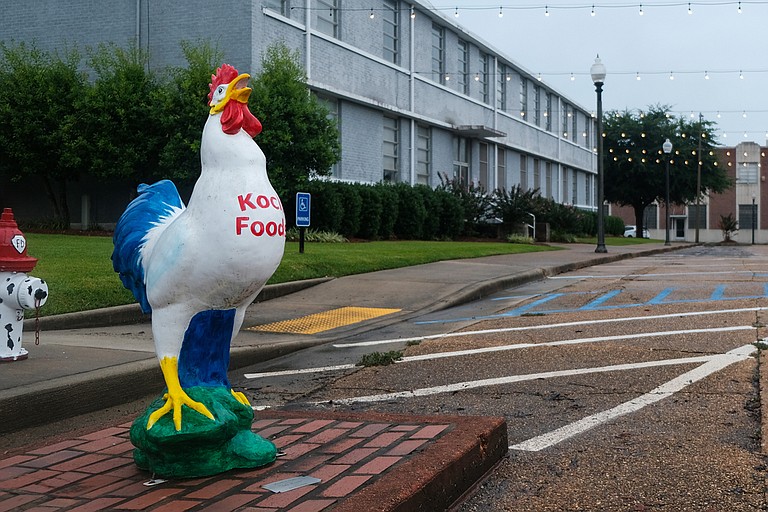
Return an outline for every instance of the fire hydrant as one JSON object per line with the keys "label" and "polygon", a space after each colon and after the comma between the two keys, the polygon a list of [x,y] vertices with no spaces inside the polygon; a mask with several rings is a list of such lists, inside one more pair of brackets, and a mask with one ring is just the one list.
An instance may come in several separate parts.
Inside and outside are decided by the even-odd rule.
{"label": "fire hydrant", "polygon": [[10,208],[5,208],[0,216],[0,361],[5,362],[22,360],[28,358],[28,351],[22,347],[22,335],[24,315],[25,310],[38,310],[46,302],[48,295],[48,286],[43,280],[27,275],[36,265],[38,259],[27,256],[26,239],[19,229]]}

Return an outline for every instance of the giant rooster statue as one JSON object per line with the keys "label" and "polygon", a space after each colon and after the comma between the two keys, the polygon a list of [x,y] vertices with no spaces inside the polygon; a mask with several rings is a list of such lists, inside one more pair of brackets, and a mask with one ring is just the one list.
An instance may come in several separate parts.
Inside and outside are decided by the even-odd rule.
{"label": "giant rooster statue", "polygon": [[[114,235],[113,267],[126,287],[131,290],[144,311],[152,314],[152,331],[157,355],[168,391],[134,425],[131,431],[137,465],[164,476],[200,476],[238,467],[255,467],[275,460],[275,445],[249,432],[253,414],[245,395],[231,390],[227,377],[230,345],[242,324],[245,312],[277,267],[284,253],[285,221],[282,205],[267,177],[265,156],[253,139],[262,129],[260,121],[248,111],[247,103],[251,90],[247,85],[249,74],[239,74],[231,65],[223,64],[212,77],[209,96],[210,114],[203,130],[200,153],[202,170],[186,208],[175,187],[168,179],[151,185],[139,185],[139,196],[131,202],[117,224]],[[200,431],[217,439],[211,449],[225,459],[237,451],[234,462],[218,461],[210,467],[212,454],[201,448]],[[178,449],[179,436],[193,440],[188,450],[194,467],[179,467],[185,453],[169,453]],[[240,422],[247,432],[231,432],[231,421]],[[237,439],[221,449],[221,436]]]}

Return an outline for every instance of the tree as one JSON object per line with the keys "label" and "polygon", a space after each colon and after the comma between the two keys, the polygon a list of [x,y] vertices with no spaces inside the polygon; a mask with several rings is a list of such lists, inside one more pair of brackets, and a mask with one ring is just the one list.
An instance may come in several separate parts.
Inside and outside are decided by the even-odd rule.
{"label": "tree", "polygon": [[[666,191],[665,173],[667,157],[662,150],[662,145],[668,137],[674,146],[669,158],[670,178],[670,202],[680,204],[695,201],[697,192],[698,157],[701,159],[701,193],[720,193],[729,188],[731,183],[724,169],[719,167],[714,152],[713,123],[706,120],[688,120],[684,117],[674,118],[668,106],[649,107],[648,112],[614,111],[606,113],[604,124],[604,175],[605,197],[607,201],[634,208],[637,233],[642,233],[644,228],[643,215],[647,205],[664,202]],[[699,143],[702,151],[699,156]]]}
{"label": "tree", "polygon": [[159,172],[162,176],[183,183],[190,183],[197,179],[201,171],[200,154],[201,134],[209,113],[208,99],[209,87],[212,72],[219,66],[223,57],[220,51],[207,42],[202,42],[196,45],[183,41],[181,45],[188,66],[175,68],[170,71],[170,80],[162,85],[164,115],[162,120],[167,139],[160,153]]}
{"label": "tree", "polygon": [[154,74],[148,71],[148,55],[135,47],[126,49],[111,45],[102,45],[90,55],[89,64],[97,76],[78,108],[81,127],[81,135],[78,140],[78,154],[90,174],[103,178],[128,178],[136,183],[153,181],[161,176],[158,169],[161,150],[166,141],[163,120],[165,116],[160,84]]}
{"label": "tree", "polygon": [[[262,123],[263,131],[256,139],[266,156],[267,168],[271,181],[279,196],[292,201],[296,192],[306,185],[310,177],[330,175],[331,168],[340,158],[339,136],[336,124],[325,107],[309,91],[306,81],[306,76],[299,62],[298,53],[290,51],[284,44],[278,43],[267,48],[262,58],[262,68],[253,81],[249,104],[251,110]],[[286,212],[291,212],[292,208],[286,208]]]}
{"label": "tree", "polygon": [[79,54],[75,50],[62,55],[45,53],[32,46],[21,44],[12,47],[0,42],[0,138],[4,141],[0,145],[0,173],[13,182],[29,177],[40,177],[58,224],[69,226],[69,209],[67,201],[67,182],[78,179],[79,162],[71,152],[72,142],[78,132],[76,102],[85,93],[87,81],[84,75],[78,71],[80,60]]}

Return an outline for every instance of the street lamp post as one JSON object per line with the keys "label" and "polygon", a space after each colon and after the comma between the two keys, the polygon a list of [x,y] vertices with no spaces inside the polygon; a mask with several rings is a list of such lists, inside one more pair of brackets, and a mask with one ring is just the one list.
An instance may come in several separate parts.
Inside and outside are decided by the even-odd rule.
{"label": "street lamp post", "polygon": [[604,199],[603,158],[603,145],[602,126],[603,122],[602,103],[602,89],[606,73],[605,65],[601,61],[598,54],[594,63],[591,67],[591,77],[595,86],[597,97],[597,159],[598,191],[597,204],[598,208],[597,215],[597,246],[595,250],[596,253],[607,253],[605,242],[604,215],[603,207]]}
{"label": "street lamp post", "polygon": [[752,238],[751,242],[753,246],[755,243],[755,239],[756,217],[756,196],[753,192],[752,197],[752,216],[751,214],[752,222]]}
{"label": "street lamp post", "polygon": [[665,216],[665,246],[670,246],[670,193],[669,168],[669,156],[672,150],[672,144],[668,137],[664,143],[663,142],[662,149],[666,156],[666,165],[665,178],[666,182],[665,203],[665,207],[666,211]]}

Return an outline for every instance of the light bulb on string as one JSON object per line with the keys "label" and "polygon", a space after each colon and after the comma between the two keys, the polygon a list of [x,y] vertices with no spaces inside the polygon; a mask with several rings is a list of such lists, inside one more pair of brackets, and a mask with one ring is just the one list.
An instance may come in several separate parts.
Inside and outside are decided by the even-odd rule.
{"label": "light bulb on string", "polygon": [[709,80],[710,79],[709,75],[707,71],[705,71],[705,77],[704,75],[705,80]]}
{"label": "light bulb on string", "polygon": [[547,17],[549,17],[548,5],[547,7],[545,4],[545,11],[544,15]]}
{"label": "light bulb on string", "polygon": [[503,17],[503,7],[501,6],[500,5],[499,10],[498,17],[501,18]]}
{"label": "light bulb on string", "polygon": [[747,112],[745,111],[743,111],[742,116],[743,118],[747,118]]}
{"label": "light bulb on string", "polygon": [[459,16],[458,8],[457,7],[455,8],[454,17],[458,18]]}
{"label": "light bulb on string", "polygon": [[575,81],[575,77],[573,73],[570,74],[570,79],[571,81]]}
{"label": "light bulb on string", "polygon": [[744,77],[743,72],[740,69],[739,74],[739,79],[742,79],[743,81]]}
{"label": "light bulb on string", "polygon": [[687,11],[689,15],[692,15],[693,13],[690,1],[688,4],[688,11]]}
{"label": "light bulb on string", "polygon": [[638,71],[636,74],[636,80],[639,81],[641,80],[641,77]]}
{"label": "light bulb on string", "polygon": [[639,15],[642,16],[644,15],[643,7],[642,4],[640,4],[639,9]]}
{"label": "light bulb on string", "polygon": [[410,14],[411,19],[415,19],[415,9],[412,5],[411,7]]}
{"label": "light bulb on string", "polygon": [[369,17],[370,19],[374,19],[375,15],[374,16],[374,12],[372,8],[371,9]]}
{"label": "light bulb on string", "polygon": [[742,13],[741,1],[738,2],[737,13],[740,14]]}
{"label": "light bulb on string", "polygon": [[596,14],[595,11],[595,7],[593,3],[591,10],[591,15],[593,18]]}
{"label": "light bulb on string", "polygon": [[669,77],[670,80],[674,80],[674,75],[672,71],[671,70]]}

